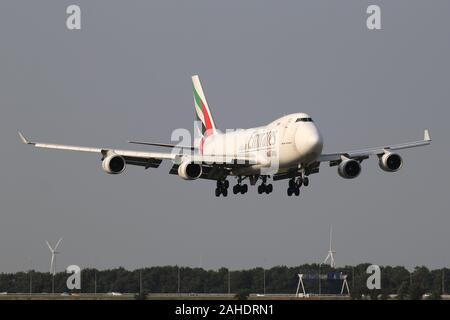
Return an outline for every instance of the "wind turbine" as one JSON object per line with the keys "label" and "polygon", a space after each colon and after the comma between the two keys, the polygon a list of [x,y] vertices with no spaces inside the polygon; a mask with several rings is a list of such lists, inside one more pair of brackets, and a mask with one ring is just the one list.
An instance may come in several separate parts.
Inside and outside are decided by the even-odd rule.
{"label": "wind turbine", "polygon": [[55,256],[55,255],[59,253],[60,252],[56,251],[59,245],[62,240],[62,238],[60,238],[54,247],[53,249],[47,240],[46,243],[51,252],[50,272],[54,277],[56,273]]}
{"label": "wind turbine", "polygon": [[330,236],[329,249],[328,254],[322,264],[326,264],[329,259],[330,261],[330,267],[335,268],[335,264],[334,255],[336,252],[336,251],[332,249],[332,224],[330,227]]}

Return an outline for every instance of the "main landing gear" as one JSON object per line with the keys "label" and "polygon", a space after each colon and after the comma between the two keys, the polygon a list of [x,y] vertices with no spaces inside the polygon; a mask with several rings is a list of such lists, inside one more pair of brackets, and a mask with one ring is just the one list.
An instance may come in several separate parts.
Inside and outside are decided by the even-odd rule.
{"label": "main landing gear", "polygon": [[248,190],[248,185],[246,184],[240,185],[242,184],[235,184],[237,185],[233,186],[233,193],[235,194],[242,193],[240,194],[245,194]]}
{"label": "main landing gear", "polygon": [[218,197],[222,194],[225,197],[227,197],[228,193],[229,181],[227,180],[219,180],[218,179],[217,184],[215,191],[215,196]]}
{"label": "main landing gear", "polygon": [[266,184],[262,183],[262,184],[258,186],[258,194],[266,193],[267,194],[271,193],[273,190],[273,185],[271,184]]}
{"label": "main landing gear", "polygon": [[293,178],[289,180],[289,186],[287,190],[287,195],[290,196],[294,195],[295,193],[295,196],[299,196],[300,192],[300,188],[302,185],[306,187],[307,186],[309,185],[309,178],[306,176],[301,176],[297,178],[298,179]]}
{"label": "main landing gear", "polygon": [[263,181],[261,185],[258,186],[258,194],[266,193],[267,194],[271,193],[273,190],[273,185],[271,184],[266,184],[267,180],[267,178],[266,177],[262,177]]}
{"label": "main landing gear", "polygon": [[[215,190],[215,196],[218,197],[222,194],[226,198],[228,194],[229,182],[228,180],[218,180],[217,182],[217,186]],[[243,179],[239,178],[238,183],[239,184],[234,185],[233,188],[233,194],[237,194],[239,193],[243,194],[247,193],[248,189],[248,185],[246,184],[241,184],[241,183]]]}
{"label": "main landing gear", "polygon": [[243,179],[240,176],[238,179],[238,183],[234,186],[233,187],[233,193],[235,194],[242,193],[240,194],[245,194],[248,190],[248,185],[246,184],[241,184],[241,183]]}

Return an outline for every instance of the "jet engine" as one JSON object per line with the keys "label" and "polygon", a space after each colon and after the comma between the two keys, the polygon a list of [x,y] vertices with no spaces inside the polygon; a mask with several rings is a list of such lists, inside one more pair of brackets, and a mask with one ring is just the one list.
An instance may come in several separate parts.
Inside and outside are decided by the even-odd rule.
{"label": "jet engine", "polygon": [[352,159],[345,159],[339,164],[338,169],[338,174],[343,178],[347,179],[351,179],[355,178],[360,175],[361,170],[361,166],[359,162],[359,161]]}
{"label": "jet engine", "polygon": [[180,164],[178,168],[178,174],[182,179],[187,180],[194,180],[200,177],[202,173],[202,165],[198,164],[192,162],[186,161]]}
{"label": "jet engine", "polygon": [[102,163],[102,167],[105,172],[109,174],[119,174],[123,172],[125,168],[126,164],[125,160],[122,156],[115,154],[111,154],[109,155],[103,159]]}
{"label": "jet engine", "polygon": [[387,152],[386,152],[381,156],[379,158],[379,165],[382,170],[389,172],[395,172],[399,170],[402,166],[403,162],[401,156],[395,153]]}

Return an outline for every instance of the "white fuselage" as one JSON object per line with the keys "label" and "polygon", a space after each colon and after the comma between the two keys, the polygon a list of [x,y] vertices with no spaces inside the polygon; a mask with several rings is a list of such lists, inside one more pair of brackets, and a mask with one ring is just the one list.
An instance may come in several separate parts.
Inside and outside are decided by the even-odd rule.
{"label": "white fuselage", "polygon": [[202,149],[204,155],[223,155],[227,157],[250,157],[257,160],[258,164],[250,167],[242,168],[238,171],[231,173],[235,175],[258,173],[262,168],[273,167],[277,173],[301,166],[305,166],[317,160],[322,151],[323,145],[323,139],[318,129],[307,114],[303,113],[297,113],[285,116],[278,119],[265,126],[260,127],[214,134],[206,138],[203,144]]}

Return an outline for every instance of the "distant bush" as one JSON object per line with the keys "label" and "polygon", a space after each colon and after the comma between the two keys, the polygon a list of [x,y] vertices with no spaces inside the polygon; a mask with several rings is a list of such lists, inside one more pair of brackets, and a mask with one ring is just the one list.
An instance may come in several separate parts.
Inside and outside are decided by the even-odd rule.
{"label": "distant bush", "polygon": [[240,290],[236,293],[235,298],[237,300],[248,300],[250,293],[248,290]]}
{"label": "distant bush", "polygon": [[141,292],[143,293],[138,293],[134,295],[134,299],[137,300],[146,300],[147,298],[148,293],[146,292]]}

